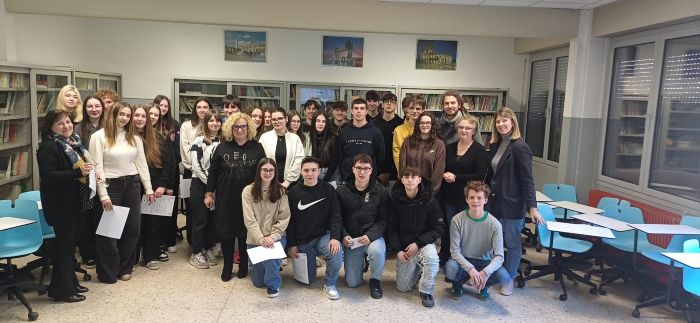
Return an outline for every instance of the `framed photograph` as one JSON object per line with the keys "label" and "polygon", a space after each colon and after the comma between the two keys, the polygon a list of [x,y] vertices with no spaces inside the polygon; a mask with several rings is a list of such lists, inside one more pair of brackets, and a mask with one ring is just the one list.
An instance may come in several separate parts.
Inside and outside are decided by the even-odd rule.
{"label": "framed photograph", "polygon": [[225,31],[225,60],[230,61],[257,62],[266,62],[266,32],[244,31]]}
{"label": "framed photograph", "polygon": [[434,40],[425,40],[417,39],[416,65],[416,69],[429,70],[456,70],[457,54],[458,41]]}
{"label": "framed photograph", "polygon": [[322,65],[327,66],[359,67],[363,67],[363,54],[364,38],[327,36],[323,36],[323,60]]}

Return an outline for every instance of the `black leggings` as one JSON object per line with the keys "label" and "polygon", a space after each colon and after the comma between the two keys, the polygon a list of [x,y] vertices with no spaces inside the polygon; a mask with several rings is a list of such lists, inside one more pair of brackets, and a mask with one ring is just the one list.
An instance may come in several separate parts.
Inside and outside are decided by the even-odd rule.
{"label": "black leggings", "polygon": [[223,272],[230,272],[233,270],[235,242],[236,238],[238,238],[239,264],[239,272],[243,271],[246,275],[248,272],[248,260],[246,240],[246,233],[239,236],[232,239],[221,239],[222,250],[224,262]]}

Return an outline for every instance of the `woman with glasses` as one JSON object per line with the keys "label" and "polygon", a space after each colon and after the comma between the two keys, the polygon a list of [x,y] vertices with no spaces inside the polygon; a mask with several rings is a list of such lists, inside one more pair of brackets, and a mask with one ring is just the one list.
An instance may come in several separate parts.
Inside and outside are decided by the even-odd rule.
{"label": "woman with glasses", "polygon": [[[248,231],[246,242],[249,249],[260,246],[267,248],[273,248],[276,242],[281,242],[283,248],[287,247],[284,235],[290,219],[290,210],[286,191],[277,180],[277,168],[274,159],[268,158],[261,158],[257,165],[253,183],[245,187],[242,193],[244,222]],[[280,273],[281,259],[273,259],[256,263],[252,268],[252,281],[254,286],[260,288],[267,287],[267,297],[273,298],[278,296],[282,280]]]}
{"label": "woman with glasses", "polygon": [[260,143],[254,140],[256,134],[255,125],[251,117],[245,114],[232,114],[222,128],[223,141],[217,148],[212,156],[204,202],[207,207],[215,206],[215,220],[217,235],[221,240],[224,264],[221,276],[222,281],[227,282],[232,278],[232,274],[234,259],[234,247],[237,239],[240,258],[237,278],[245,278],[248,273],[248,258],[246,250],[246,243],[247,231],[243,221],[242,192],[245,186],[252,183],[255,177],[255,169],[259,160],[265,157],[265,153]]}
{"label": "woman with glasses", "polygon": [[440,264],[443,265],[450,257],[450,233],[449,226],[454,215],[468,208],[464,196],[464,188],[470,181],[484,181],[488,163],[488,155],[483,145],[475,141],[475,137],[479,132],[479,123],[477,118],[471,115],[464,115],[455,121],[459,141],[446,145],[446,165],[441,192],[441,198],[444,214],[444,219],[447,229],[443,233],[440,254]]}
{"label": "woman with glasses", "polygon": [[263,120],[264,116],[264,112],[261,107],[253,106],[247,110],[246,114],[250,116],[253,123],[255,132],[255,136],[254,140],[259,141],[260,137],[265,131]]}
{"label": "woman with glasses", "polygon": [[412,135],[403,142],[400,153],[400,160],[399,171],[407,166],[413,166],[418,168],[421,172],[421,176],[431,181],[433,188],[433,193],[435,196],[439,192],[445,167],[445,148],[444,143],[438,136],[435,117],[431,113],[426,111],[420,114],[416,119]]}
{"label": "woman with glasses", "polygon": [[304,149],[300,137],[288,131],[287,126],[287,119],[285,110],[281,108],[277,108],[271,115],[273,131],[266,132],[261,136],[259,141],[262,145],[265,151],[266,157],[273,159],[276,163],[279,170],[277,178],[284,188],[288,188],[292,183],[296,182],[300,174],[301,161],[304,157]]}
{"label": "woman with glasses", "polygon": [[290,110],[287,114],[288,123],[287,126],[290,132],[298,135],[304,147],[305,156],[311,156],[311,146],[309,141],[310,135],[307,131],[303,129],[302,124],[302,120],[300,114],[294,110]]}

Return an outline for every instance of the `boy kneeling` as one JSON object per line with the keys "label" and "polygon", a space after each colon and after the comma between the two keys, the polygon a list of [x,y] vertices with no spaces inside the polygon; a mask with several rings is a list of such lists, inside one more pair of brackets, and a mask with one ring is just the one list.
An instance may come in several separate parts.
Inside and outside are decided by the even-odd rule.
{"label": "boy kneeling", "polygon": [[501,224],[497,219],[484,210],[490,190],[487,184],[477,181],[473,181],[468,183],[464,190],[465,197],[469,209],[459,213],[453,217],[450,228],[450,247],[451,257],[445,265],[445,274],[452,282],[452,296],[461,297],[463,293],[462,285],[470,278],[473,286],[479,293],[479,298],[485,300],[489,298],[488,287],[493,284],[508,282],[510,278],[509,274],[502,266],[504,260],[503,239]]}

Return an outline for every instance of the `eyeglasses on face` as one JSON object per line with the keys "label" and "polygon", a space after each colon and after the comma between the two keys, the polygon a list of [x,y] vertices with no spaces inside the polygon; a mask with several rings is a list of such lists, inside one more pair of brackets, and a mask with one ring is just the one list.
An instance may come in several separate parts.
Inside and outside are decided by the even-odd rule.
{"label": "eyeglasses on face", "polygon": [[433,123],[430,121],[422,121],[418,124],[423,125],[430,125]]}
{"label": "eyeglasses on face", "polygon": [[366,173],[371,171],[372,169],[372,167],[363,167],[355,166],[353,167],[356,171]]}
{"label": "eyeglasses on face", "polygon": [[248,126],[246,125],[233,125],[232,127],[234,131],[247,130]]}
{"label": "eyeglasses on face", "polygon": [[275,172],[275,169],[273,168],[261,168],[261,173],[266,173],[270,174]]}
{"label": "eyeglasses on face", "polygon": [[286,118],[284,117],[276,117],[278,118],[273,118],[270,120],[278,122],[281,121],[282,121]]}
{"label": "eyeglasses on face", "polygon": [[475,129],[474,127],[458,126],[458,130],[462,130],[471,131]]}

